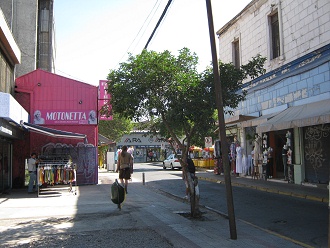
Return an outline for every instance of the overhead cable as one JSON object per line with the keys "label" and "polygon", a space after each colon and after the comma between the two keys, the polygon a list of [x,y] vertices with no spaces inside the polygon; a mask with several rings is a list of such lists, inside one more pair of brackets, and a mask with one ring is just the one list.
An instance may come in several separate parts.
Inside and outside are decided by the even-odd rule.
{"label": "overhead cable", "polygon": [[145,46],[144,49],[148,49],[147,48],[155,33],[157,29],[165,15],[172,1],[173,0],[169,0],[162,14],[155,27]]}

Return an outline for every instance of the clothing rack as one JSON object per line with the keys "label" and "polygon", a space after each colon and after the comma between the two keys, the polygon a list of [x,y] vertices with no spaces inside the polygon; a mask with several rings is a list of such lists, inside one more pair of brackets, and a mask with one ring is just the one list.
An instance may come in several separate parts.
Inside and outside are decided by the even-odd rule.
{"label": "clothing rack", "polygon": [[[73,164],[69,155],[65,154],[58,154],[54,155],[41,155],[38,160],[39,160],[37,167],[37,192],[39,197],[40,193],[44,187],[62,186],[64,185],[69,186],[69,191],[76,195],[77,189],[76,191],[77,186],[76,173],[76,165]],[[75,186],[74,191],[72,186],[73,182]]]}

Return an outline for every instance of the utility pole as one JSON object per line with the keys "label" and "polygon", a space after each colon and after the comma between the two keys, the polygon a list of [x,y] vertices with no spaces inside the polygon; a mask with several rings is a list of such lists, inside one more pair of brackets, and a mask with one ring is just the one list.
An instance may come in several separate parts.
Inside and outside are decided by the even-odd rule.
{"label": "utility pole", "polygon": [[223,163],[224,167],[225,183],[226,188],[227,204],[231,239],[236,240],[237,236],[235,218],[234,209],[232,189],[230,171],[229,161],[228,154],[228,149],[226,137],[224,116],[223,105],[222,89],[220,80],[220,76],[218,63],[216,51],[215,40],[214,28],[212,10],[211,4],[210,0],[206,0],[206,4],[207,10],[209,31],[212,56],[213,67],[215,88],[216,100],[216,104],[218,112],[219,132],[219,137],[221,142],[222,158]]}

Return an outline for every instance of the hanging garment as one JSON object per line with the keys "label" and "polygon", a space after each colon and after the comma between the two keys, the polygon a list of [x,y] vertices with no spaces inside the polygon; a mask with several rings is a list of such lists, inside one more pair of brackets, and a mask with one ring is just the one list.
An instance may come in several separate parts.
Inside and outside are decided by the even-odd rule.
{"label": "hanging garment", "polygon": [[243,169],[242,156],[242,149],[239,145],[236,149],[236,173],[243,173]]}

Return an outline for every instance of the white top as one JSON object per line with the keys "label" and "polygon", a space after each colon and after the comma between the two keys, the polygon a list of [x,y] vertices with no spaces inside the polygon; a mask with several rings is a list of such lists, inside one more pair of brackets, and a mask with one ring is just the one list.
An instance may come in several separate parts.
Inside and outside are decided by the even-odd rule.
{"label": "white top", "polygon": [[29,158],[28,163],[28,171],[32,171],[35,172],[36,170],[36,159],[32,158]]}

